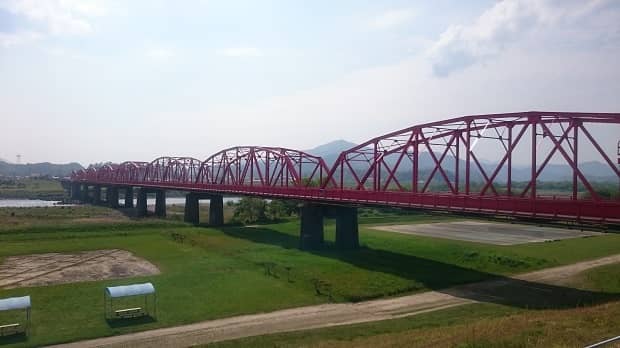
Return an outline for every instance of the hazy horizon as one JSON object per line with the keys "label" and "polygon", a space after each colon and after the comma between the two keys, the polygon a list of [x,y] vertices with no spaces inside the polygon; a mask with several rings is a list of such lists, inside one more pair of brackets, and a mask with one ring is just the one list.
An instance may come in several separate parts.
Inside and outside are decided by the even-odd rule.
{"label": "hazy horizon", "polygon": [[[605,112],[620,112],[620,65],[620,2],[610,0],[570,1],[549,0],[457,1],[349,1],[333,2],[269,1],[191,1],[180,3],[157,1],[0,0],[0,101],[3,106],[0,157],[11,162],[21,153],[21,162],[88,163],[111,161],[151,160],[162,155],[183,155],[202,159],[222,149],[237,145],[263,145],[308,149],[340,138],[359,144],[376,136],[421,123],[464,115],[537,110]],[[596,132],[606,152],[615,157],[619,129],[611,127]]]}

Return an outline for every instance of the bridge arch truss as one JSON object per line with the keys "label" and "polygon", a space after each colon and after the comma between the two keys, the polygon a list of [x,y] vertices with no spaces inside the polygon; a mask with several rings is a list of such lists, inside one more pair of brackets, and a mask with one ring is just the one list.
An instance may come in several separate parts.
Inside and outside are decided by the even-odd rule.
{"label": "bridge arch truss", "polygon": [[[602,174],[620,181],[620,170],[609,154],[615,150],[616,142],[601,145],[595,136],[600,128],[614,127],[620,135],[620,113],[529,112],[467,116],[418,125],[377,137],[343,152],[330,167],[321,157],[296,150],[276,147],[242,146],[225,149],[202,161],[187,157],[161,157],[151,162],[128,162],[83,170],[73,174],[72,180],[98,184],[147,186],[214,193],[276,197],[344,204],[395,206],[465,212],[542,218],[620,222],[620,187],[616,186],[616,197],[603,197],[597,188],[597,179],[585,170],[588,164],[581,159],[586,156],[603,164]],[[540,179],[560,168],[570,185],[567,197],[540,189]],[[488,161],[489,156],[495,156],[493,162]]]}

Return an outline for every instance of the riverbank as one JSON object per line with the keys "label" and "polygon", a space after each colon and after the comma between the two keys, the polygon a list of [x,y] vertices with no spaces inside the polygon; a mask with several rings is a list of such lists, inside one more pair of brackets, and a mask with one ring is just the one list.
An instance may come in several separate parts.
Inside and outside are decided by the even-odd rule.
{"label": "riverbank", "polygon": [[21,199],[53,201],[62,201],[66,196],[62,186],[59,180],[43,178],[22,178],[18,179],[0,179],[0,199],[6,200],[11,199]]}

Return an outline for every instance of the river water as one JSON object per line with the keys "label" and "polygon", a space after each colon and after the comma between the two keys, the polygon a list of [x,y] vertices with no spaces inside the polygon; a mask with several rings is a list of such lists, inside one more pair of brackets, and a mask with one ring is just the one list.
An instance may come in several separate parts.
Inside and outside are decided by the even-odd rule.
{"label": "river water", "polygon": [[[66,204],[62,204],[58,201],[50,201],[34,199],[0,199],[0,208],[11,207],[9,208],[20,207],[40,207],[65,206],[69,206]],[[167,197],[166,200],[166,205],[177,205],[184,206],[185,202],[185,197]],[[225,205],[228,201],[236,202],[240,199],[236,197],[224,197],[223,202],[224,200]],[[155,198],[147,198],[147,205],[155,205]],[[121,206],[124,204],[124,199],[120,199],[119,202]],[[136,202],[134,198],[134,206]]]}
{"label": "river water", "polygon": [[0,199],[0,208],[7,207],[48,207],[55,206],[59,205],[60,201],[50,201],[34,199]]}

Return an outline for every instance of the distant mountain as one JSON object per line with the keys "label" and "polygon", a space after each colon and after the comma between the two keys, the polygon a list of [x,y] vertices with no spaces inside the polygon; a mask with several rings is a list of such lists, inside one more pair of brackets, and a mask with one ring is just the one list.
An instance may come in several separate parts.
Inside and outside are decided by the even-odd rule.
{"label": "distant mountain", "polygon": [[306,152],[313,155],[322,157],[326,162],[328,166],[331,166],[336,160],[342,151],[344,151],[356,146],[357,144],[343,140],[336,140],[331,142],[330,142],[305,151]]}
{"label": "distant mountain", "polygon": [[304,151],[317,156],[335,155],[334,154],[338,155],[343,151],[351,148],[357,146],[357,144],[343,140],[337,140],[321,145],[309,150]]}
{"label": "distant mountain", "polygon": [[[305,151],[311,154],[322,157],[330,168],[342,152],[358,145],[344,140],[336,140]],[[616,181],[617,177],[607,164],[595,161],[581,162],[579,167],[583,174],[591,181]],[[565,181],[572,180],[572,169],[566,164],[548,164],[538,177],[538,181]],[[419,160],[420,177],[426,177],[434,167],[435,163],[431,156],[428,152],[421,152]],[[531,174],[530,166],[522,166],[514,165],[512,176],[512,181],[529,181]],[[442,163],[442,167],[449,178],[453,179],[455,164],[454,157],[446,156]],[[496,162],[483,159],[479,160],[487,175],[491,175],[497,166]],[[412,177],[411,166],[402,165],[397,172],[397,177],[407,180]],[[368,166],[361,162],[354,162],[350,164],[358,173],[366,171]],[[472,164],[472,181],[482,181],[483,179],[476,166]],[[389,166],[394,166],[398,160],[399,154],[386,156],[385,161]],[[503,169],[499,171],[495,181],[506,181],[507,173],[506,164]],[[461,179],[464,178],[465,161],[461,159],[459,165],[461,172]],[[441,175],[438,171],[434,177],[441,180]]]}
{"label": "distant mountain", "polygon": [[53,164],[48,162],[28,164],[15,164],[4,161],[0,161],[0,175],[7,176],[29,176],[36,175],[43,176],[45,175],[62,177],[70,175],[72,171],[84,168],[79,164],[74,162],[66,164]]}
{"label": "distant mountain", "polygon": [[[614,182],[618,179],[615,174],[607,164],[595,161],[581,162],[579,166],[580,171],[588,178],[588,181],[610,181]],[[572,180],[573,173],[572,168],[564,164],[548,164],[540,174],[538,180],[543,181],[565,181]],[[516,166],[518,167],[513,168],[513,180],[518,181],[524,181],[529,180],[531,176],[531,172],[529,167]],[[497,165],[493,164],[493,168]],[[503,177],[505,178],[505,173]]]}

